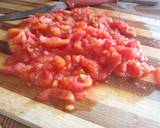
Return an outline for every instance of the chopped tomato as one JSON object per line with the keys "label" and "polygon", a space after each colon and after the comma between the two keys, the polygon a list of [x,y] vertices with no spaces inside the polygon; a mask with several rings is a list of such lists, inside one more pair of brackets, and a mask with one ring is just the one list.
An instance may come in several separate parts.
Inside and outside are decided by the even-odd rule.
{"label": "chopped tomato", "polygon": [[72,93],[72,92],[62,89],[54,88],[49,88],[47,89],[43,90],[45,91],[40,92],[40,93],[36,98],[38,101],[42,102],[46,101],[50,99],[55,99],[62,100],[69,103],[74,103],[75,102],[75,98],[73,94]]}
{"label": "chopped tomato", "polygon": [[55,56],[53,60],[54,67],[55,65],[58,69],[64,67],[65,65],[65,61],[62,57],[58,56]]}
{"label": "chopped tomato", "polygon": [[89,87],[92,85],[92,80],[90,76],[84,75],[81,74],[81,75],[74,77],[73,76],[65,77],[60,81],[60,87],[64,88],[65,89],[72,90],[74,92],[80,92]]}
{"label": "chopped tomato", "polygon": [[113,20],[112,24],[111,25],[112,28],[116,29],[117,28],[123,35],[130,36],[132,37],[133,35],[133,37],[136,36],[136,32],[134,28],[129,26],[128,24],[122,21],[118,20]]}
{"label": "chopped tomato", "polygon": [[150,67],[147,63],[143,62],[142,61],[141,65],[143,69],[143,75],[147,75],[152,71],[151,66]]}
{"label": "chopped tomato", "polygon": [[8,31],[8,38],[13,38],[20,33],[21,29],[17,28],[10,28]]}
{"label": "chopped tomato", "polygon": [[13,42],[14,43],[20,44],[19,45],[24,43],[24,41],[25,43],[27,39],[26,34],[24,31],[19,32],[15,37],[14,36],[12,40]]}
{"label": "chopped tomato", "polygon": [[46,71],[40,70],[36,71],[32,70],[34,71],[29,74],[29,78],[32,84],[33,83],[35,85],[46,88],[47,87],[51,86],[52,80],[53,80],[53,76],[51,72],[50,71]]}
{"label": "chopped tomato", "polygon": [[53,91],[53,89],[52,88],[48,88],[48,89],[43,90],[45,91],[40,92],[36,98],[38,101],[43,102],[49,100],[50,97]]}
{"label": "chopped tomato", "polygon": [[95,61],[88,59],[84,58],[82,59],[81,59],[80,63],[82,67],[83,68],[88,72],[93,73],[97,73],[98,71],[99,66],[98,65]]}
{"label": "chopped tomato", "polygon": [[51,100],[52,98],[55,99],[62,100],[69,103],[74,103],[76,101],[74,95],[71,91],[63,89],[55,88],[53,90],[52,88],[51,96]]}
{"label": "chopped tomato", "polygon": [[51,32],[53,36],[60,36],[61,35],[61,31],[60,28],[57,27],[53,28],[53,30]]}
{"label": "chopped tomato", "polygon": [[41,43],[45,45],[46,47],[55,48],[61,47],[69,43],[70,40],[68,39],[62,39],[58,37],[49,38],[42,36],[40,38]]}
{"label": "chopped tomato", "polygon": [[114,74],[119,77],[126,77],[127,65],[127,63],[125,62],[123,63],[122,63],[115,69]]}
{"label": "chopped tomato", "polygon": [[122,47],[118,47],[117,51],[118,49],[118,51],[124,58],[129,59],[135,59],[139,57],[139,55],[137,54],[139,54],[137,50],[138,49],[133,48],[129,48],[121,46]]}
{"label": "chopped tomato", "polygon": [[[139,78],[151,72],[151,67],[145,62],[147,59],[140,46],[140,41],[134,38],[136,35],[135,29],[124,22],[120,20],[114,19],[103,14],[93,13],[89,8],[77,8],[69,11],[63,10],[54,11],[56,12],[31,15],[31,16],[20,23],[19,27],[9,29],[7,35],[11,50],[13,54],[8,58],[6,59],[4,73],[16,76],[32,84],[32,86],[37,86],[44,90],[37,97],[38,101],[43,101],[56,99],[65,101],[72,103],[85,97],[85,93],[95,82],[104,82],[113,74],[118,77],[128,77]],[[158,84],[160,83],[159,74],[160,70],[155,70],[155,78]]]}
{"label": "chopped tomato", "polygon": [[87,27],[87,23],[84,21],[79,21],[81,22],[77,22],[75,25],[76,29],[77,28],[83,29]]}
{"label": "chopped tomato", "polygon": [[157,84],[160,85],[160,69],[158,69],[154,71],[154,78]]}
{"label": "chopped tomato", "polygon": [[45,23],[40,23],[40,25],[39,23],[37,27],[39,28],[35,28],[38,30],[42,32],[48,29],[49,25]]}
{"label": "chopped tomato", "polygon": [[139,78],[143,75],[143,70],[141,66],[141,63],[136,61],[129,61],[127,66],[128,72],[132,77]]}
{"label": "chopped tomato", "polygon": [[85,99],[86,93],[85,91],[82,92],[78,92],[74,93],[75,99],[78,100],[82,100],[84,97]]}

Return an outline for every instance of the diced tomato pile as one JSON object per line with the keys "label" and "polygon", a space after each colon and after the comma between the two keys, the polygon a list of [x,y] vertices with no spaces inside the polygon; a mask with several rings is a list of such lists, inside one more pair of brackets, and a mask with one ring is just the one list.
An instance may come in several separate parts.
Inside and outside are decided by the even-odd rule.
{"label": "diced tomato pile", "polygon": [[[104,14],[94,14],[89,8],[78,8],[70,11],[60,10],[53,13],[49,13],[32,15],[27,19],[21,22],[18,28],[12,28],[8,30],[8,39],[10,43],[10,47],[13,54],[6,60],[4,71],[6,73],[14,75],[30,83],[34,86],[38,86],[44,89],[37,97],[38,101],[43,101],[57,99],[70,103],[83,99],[85,96],[85,91],[96,82],[104,81],[112,75],[119,77],[128,77],[139,78],[149,73],[151,69],[149,65],[145,62],[147,58],[142,51],[140,47],[140,42],[134,38],[136,35],[135,29],[129,26],[129,25],[122,21],[108,17]],[[156,71],[157,77],[159,82],[160,71]]]}

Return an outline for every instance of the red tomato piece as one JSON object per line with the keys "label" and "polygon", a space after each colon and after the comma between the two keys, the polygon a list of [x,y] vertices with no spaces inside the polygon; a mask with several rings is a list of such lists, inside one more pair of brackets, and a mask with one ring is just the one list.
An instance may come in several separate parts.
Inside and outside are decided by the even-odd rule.
{"label": "red tomato piece", "polygon": [[9,38],[13,38],[21,32],[21,29],[17,28],[10,28],[7,33],[8,37]]}
{"label": "red tomato piece", "polygon": [[109,39],[105,39],[105,41],[103,45],[103,47],[108,49],[109,48],[113,46],[116,46],[116,42],[113,40]]}
{"label": "red tomato piece", "polygon": [[74,92],[80,92],[89,87],[92,85],[92,80],[90,76],[84,75],[80,74],[82,75],[77,76],[73,76],[65,77],[60,81],[60,87],[61,87],[68,90],[72,90]]}
{"label": "red tomato piece", "polygon": [[77,28],[83,29],[87,27],[87,23],[84,21],[79,21],[81,22],[77,22],[75,25],[76,29]]}
{"label": "red tomato piece", "polygon": [[110,51],[110,55],[106,63],[107,63],[107,70],[108,74],[112,73],[116,67],[120,64],[122,60],[122,56],[115,50],[117,49],[111,48]]}
{"label": "red tomato piece", "polygon": [[82,30],[84,29],[79,29],[79,28],[75,30],[72,31],[74,31],[72,37],[72,38],[74,41],[75,42],[80,41],[84,38],[86,37],[86,31]]}
{"label": "red tomato piece", "polygon": [[78,92],[74,93],[75,99],[78,101],[84,99],[86,95],[86,92],[84,91],[82,92]]}
{"label": "red tomato piece", "polygon": [[126,77],[127,65],[127,63],[125,62],[123,63],[122,63],[114,70],[114,74],[119,77]]}
{"label": "red tomato piece", "polygon": [[58,37],[47,38],[47,37],[42,36],[41,35],[40,40],[42,43],[43,44],[48,47],[52,48],[56,48],[61,47],[69,43],[70,41],[70,39],[62,39]]}
{"label": "red tomato piece", "polygon": [[86,30],[87,33],[94,37],[100,38],[104,39],[102,38],[110,38],[110,37],[109,33],[102,30],[100,30],[96,28],[91,27],[87,27]]}
{"label": "red tomato piece", "polygon": [[27,39],[26,34],[24,31],[19,32],[13,39],[13,42],[17,44],[21,44],[25,43]]}
{"label": "red tomato piece", "polygon": [[160,69],[159,68],[155,70],[154,73],[154,78],[157,84],[160,85]]}
{"label": "red tomato piece", "polygon": [[76,53],[81,54],[85,54],[84,48],[83,47],[81,41],[78,41],[74,43],[74,47],[73,47]]}
{"label": "red tomato piece", "polygon": [[36,71],[32,70],[34,71],[30,73],[29,78],[32,84],[38,86],[46,88],[47,87],[51,86],[51,83],[53,79],[53,76],[51,72],[49,71],[38,70]]}
{"label": "red tomato piece", "polygon": [[92,73],[97,73],[99,69],[99,68],[98,64],[94,61],[86,58],[82,58],[84,59],[81,59],[80,63],[82,67],[83,68],[89,72]]}
{"label": "red tomato piece", "polygon": [[68,90],[56,88],[55,87],[52,91],[51,95],[51,99],[55,99],[62,100],[68,103],[74,103],[76,101],[74,96],[72,92]]}
{"label": "red tomato piece", "polygon": [[13,69],[15,73],[22,79],[28,79],[28,75],[31,70],[32,72],[33,67],[30,65],[26,65],[23,63],[18,63],[14,65],[12,71]]}
{"label": "red tomato piece", "polygon": [[39,93],[37,97],[36,98],[38,101],[43,102],[49,100],[50,97],[53,91],[53,89],[51,88],[47,88],[49,89],[46,89]]}
{"label": "red tomato piece", "polygon": [[134,61],[129,61],[127,66],[128,72],[129,73],[131,77],[138,78],[139,78],[143,75],[144,71],[143,73],[143,68],[141,67],[141,63],[133,60]]}
{"label": "red tomato piece", "polygon": [[122,47],[118,47],[118,51],[121,55],[127,59],[134,59],[139,57],[139,51],[138,53],[137,49],[133,48],[129,48],[121,46]]}
{"label": "red tomato piece", "polygon": [[51,30],[52,35],[54,36],[58,36],[58,38],[61,34],[61,32],[60,28],[56,27],[54,27],[53,30]]}
{"label": "red tomato piece", "polygon": [[128,41],[127,47],[135,48],[140,49],[140,41],[133,39],[129,40]]}
{"label": "red tomato piece", "polygon": [[131,36],[132,38],[132,36],[136,36],[136,32],[134,28],[129,26],[128,24],[122,21],[118,20],[113,20],[112,25],[111,23],[111,27],[115,29],[116,28],[123,34],[127,36]]}
{"label": "red tomato piece", "polygon": [[141,64],[141,65],[143,69],[143,75],[147,75],[152,71],[151,67],[146,63],[144,62],[142,63]]}
{"label": "red tomato piece", "polygon": [[58,56],[55,56],[53,59],[53,65],[55,66],[59,69],[65,66],[65,61],[62,57]]}

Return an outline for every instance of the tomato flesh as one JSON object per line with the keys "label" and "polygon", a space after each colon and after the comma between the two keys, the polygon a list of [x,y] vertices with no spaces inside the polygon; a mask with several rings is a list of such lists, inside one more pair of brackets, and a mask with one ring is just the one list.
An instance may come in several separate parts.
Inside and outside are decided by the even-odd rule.
{"label": "tomato flesh", "polygon": [[154,78],[158,86],[160,86],[160,69],[158,69],[154,71]]}

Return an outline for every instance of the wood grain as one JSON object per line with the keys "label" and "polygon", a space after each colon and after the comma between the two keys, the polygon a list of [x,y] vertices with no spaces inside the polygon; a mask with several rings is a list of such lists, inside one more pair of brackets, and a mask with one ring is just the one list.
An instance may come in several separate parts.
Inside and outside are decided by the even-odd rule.
{"label": "wood grain", "polygon": [[[141,22],[145,24],[151,25],[152,27],[152,25],[155,26],[159,26],[160,24],[160,20],[159,19],[155,19],[141,16],[130,14],[125,13],[116,11],[115,10],[111,10],[105,9],[105,11],[106,15],[117,18],[118,17],[122,19],[123,21],[123,19],[127,20],[131,20]],[[100,8],[98,9],[104,11],[104,9],[100,9]]]}
{"label": "wood grain", "polygon": [[[66,113],[62,111],[62,106],[61,106],[55,102],[51,102],[42,104],[35,101],[34,98],[36,94],[40,91],[38,88],[32,87],[28,87],[26,82],[18,79],[14,77],[4,75],[3,73],[0,73],[0,113],[5,115],[13,119],[23,123],[28,126],[32,127],[55,128],[68,128],[72,127],[85,128],[90,128],[94,127],[101,128],[105,127],[116,128],[136,128],[134,127],[143,128],[160,128],[160,92],[155,87],[155,83],[151,75],[138,80],[128,79],[115,79],[108,83],[101,83],[100,86],[90,89],[87,94],[88,98],[76,104],[76,111],[72,113]],[[112,17],[124,20],[135,27],[138,35],[137,39],[139,39],[143,43],[142,48],[150,59],[149,62],[152,64],[159,63],[160,57],[160,47],[158,43],[160,40],[159,32],[160,24],[160,20],[137,16],[111,10],[96,9],[94,8],[92,9],[96,12],[100,12]],[[9,0],[2,0],[0,3],[0,8],[10,9],[20,11],[36,7],[36,3],[38,3],[37,6],[43,6],[52,4],[52,2],[43,2],[46,0],[18,0],[21,1],[18,5],[18,1],[12,1],[10,4]],[[6,43],[4,36],[6,31],[9,27],[17,25],[20,21],[6,21],[4,22],[0,22],[0,43]],[[0,53],[0,68],[4,67],[2,64],[7,56],[6,54]],[[154,40],[156,40],[158,46],[156,46]],[[34,3],[32,7],[30,3]],[[146,42],[150,41],[151,43]]]}
{"label": "wood grain", "polygon": [[1,113],[6,115],[11,118],[23,123],[31,127],[37,128],[35,127],[50,128],[62,128],[77,127],[77,124],[84,124],[82,125],[78,125],[79,128],[103,128],[102,126],[94,124],[95,123],[90,122],[67,113],[65,113],[59,110],[40,103],[38,103],[28,98],[22,96],[6,89],[0,87],[0,109]]}
{"label": "wood grain", "polygon": [[27,126],[23,125],[20,123],[5,116],[1,115],[0,116],[0,124],[1,124],[0,128],[30,128]]}
{"label": "wood grain", "polygon": [[32,9],[32,7],[24,6],[19,5],[15,4],[8,3],[4,2],[0,2],[1,7],[5,8],[8,9],[6,8],[12,9],[18,11],[27,10],[28,9]]}

